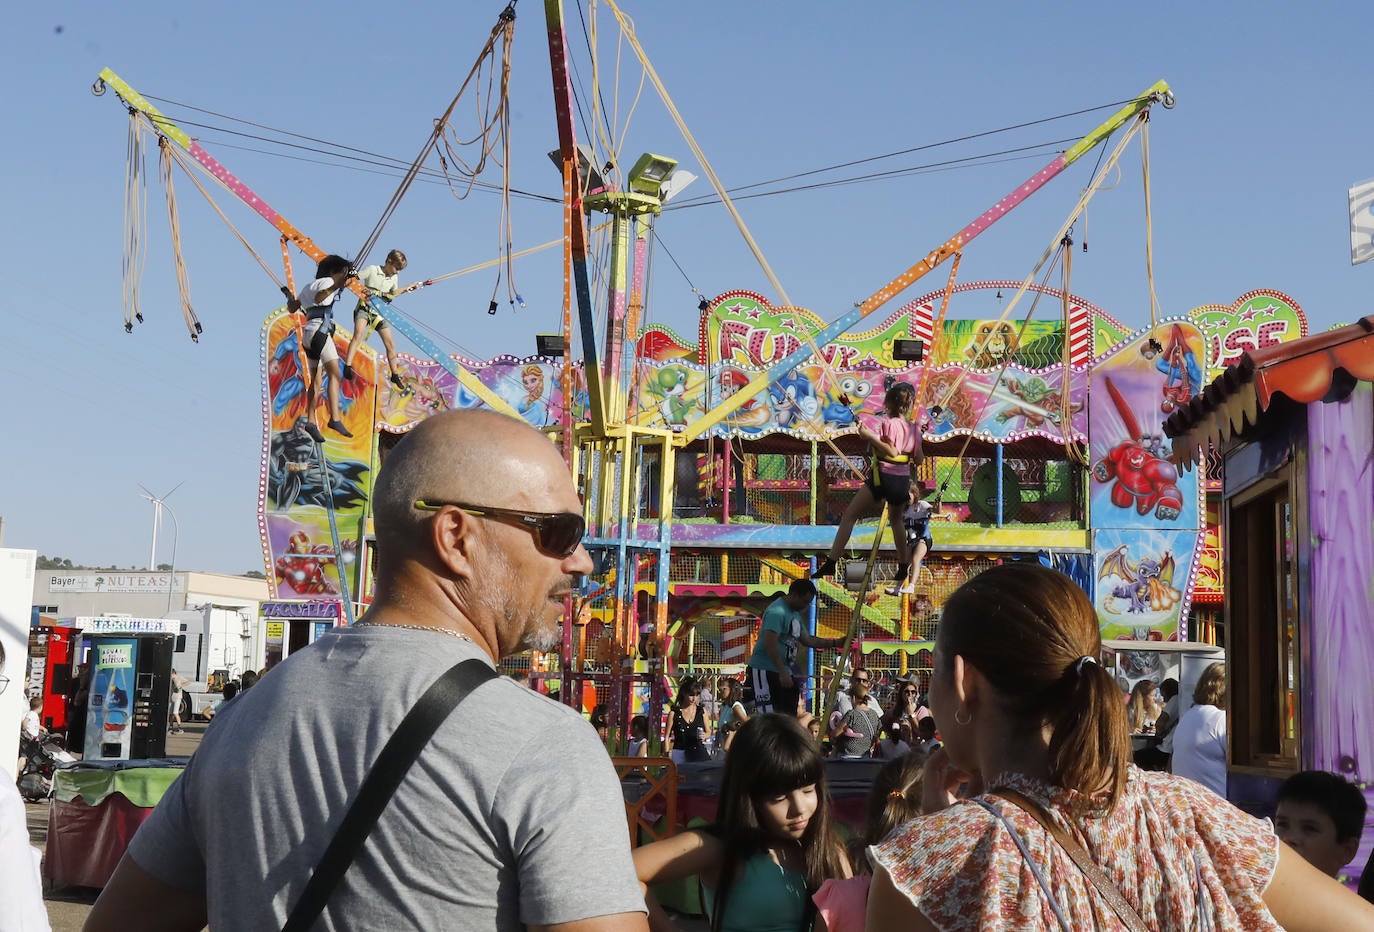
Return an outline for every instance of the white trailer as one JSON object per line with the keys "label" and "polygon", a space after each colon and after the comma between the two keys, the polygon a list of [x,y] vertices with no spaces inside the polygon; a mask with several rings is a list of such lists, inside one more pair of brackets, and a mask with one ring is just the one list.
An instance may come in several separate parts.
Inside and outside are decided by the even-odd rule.
{"label": "white trailer", "polygon": [[186,688],[181,711],[183,717],[197,717],[220,702],[222,697],[219,691],[210,689],[210,679],[217,674],[226,679],[235,679],[252,666],[249,651],[253,627],[252,611],[246,606],[207,603],[198,607],[170,613],[163,617],[178,619],[181,628],[173,656],[173,669],[191,683]]}

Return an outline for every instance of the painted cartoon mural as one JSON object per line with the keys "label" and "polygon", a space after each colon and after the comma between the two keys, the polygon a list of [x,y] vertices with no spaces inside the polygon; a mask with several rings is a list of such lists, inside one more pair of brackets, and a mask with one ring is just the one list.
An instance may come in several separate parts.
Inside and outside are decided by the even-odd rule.
{"label": "painted cartoon mural", "polygon": [[[403,389],[377,377],[377,357],[368,347],[354,357],[355,378],[341,382],[341,415],[352,439],[327,431],[322,463],[305,428],[305,362],[295,319],[276,311],[265,321],[263,340],[265,432],[259,495],[259,519],[272,592],[275,598],[336,600],[340,597],[339,564],[347,571],[359,553],[375,461],[375,431],[405,432],[431,414],[454,408],[476,407],[480,401],[460,385],[454,375],[437,362],[400,355],[398,373]],[[561,365],[548,360],[501,357],[482,364],[459,360],[534,426],[545,427],[562,417]],[[340,353],[346,352],[346,333],[334,334]],[[339,539],[337,549],[329,522],[331,505]],[[578,367],[572,381],[576,388],[585,385]],[[579,398],[578,416],[586,404]]]}
{"label": "painted cartoon mural", "polygon": [[[935,335],[931,317],[941,292],[909,304],[869,332],[843,335],[819,351],[819,357],[790,371],[723,422],[713,435],[754,437],[779,432],[810,440],[854,432],[860,415],[879,414],[884,391],[900,380],[921,389],[929,437],[972,435],[999,442],[1038,436],[1057,441],[1087,441],[1086,363],[1063,366],[1064,335],[1062,321],[1033,321],[1016,326],[1000,320],[950,320]],[[730,292],[715,299],[701,321],[702,341],[693,347],[665,328],[650,328],[639,341],[646,371],[635,408],[637,423],[679,430],[746,385],[753,376],[800,347],[825,323],[806,309],[773,307],[761,296],[748,292]],[[920,335],[925,330],[930,334],[926,365],[894,359],[894,341]]]}
{"label": "painted cartoon mural", "polygon": [[[275,598],[337,599],[340,593],[339,562],[352,563],[359,549],[359,533],[371,479],[377,370],[374,356],[356,356],[355,378],[340,383],[341,418],[353,436],[347,439],[331,431],[327,436],[323,469],[315,454],[316,446],[306,431],[305,361],[294,319],[275,314],[264,325],[265,404],[265,429],[262,474],[259,493],[259,521],[268,558],[269,583]],[[340,533],[340,547],[335,547],[328,520],[331,504]],[[334,338],[341,356],[347,349],[346,335],[337,333]]]}
{"label": "painted cartoon mural", "polygon": [[[1060,292],[1044,289],[1049,320],[1002,321],[1000,292],[1016,289],[1018,282],[974,282],[953,289],[948,320],[936,323],[946,293],[935,291],[907,304],[871,330],[843,336],[748,400],[712,434],[748,439],[781,434],[814,441],[854,433],[860,416],[878,413],[885,390],[900,381],[918,388],[926,440],[967,437],[1003,444],[1035,437],[1087,451],[1086,464],[1067,452],[1027,488],[1010,466],[1002,468],[999,512],[997,471],[989,458],[941,465],[941,479],[962,490],[945,503],[951,520],[940,524],[941,546],[1029,546],[1084,550],[1083,584],[1092,589],[1106,637],[1178,639],[1196,577],[1217,575],[1199,561],[1200,475],[1177,468],[1162,437],[1162,419],[1198,394],[1209,375],[1241,350],[1304,334],[1307,322],[1294,301],[1279,291],[1251,291],[1231,305],[1209,305],[1134,334],[1104,311],[1070,294],[1066,329]],[[285,598],[338,598],[338,563],[357,559],[376,454],[374,432],[402,433],[435,412],[479,404],[444,365],[401,354],[399,372],[404,389],[376,380],[376,359],[369,347],[358,356],[358,378],[342,384],[345,419],[355,438],[328,437],[323,472],[303,431],[304,383],[295,323],[278,313],[264,325],[265,430],[260,516],[274,588]],[[824,320],[801,308],[776,308],[753,292],[733,291],[708,301],[695,344],[659,325],[642,332],[628,415],[639,424],[681,430],[824,327]],[[834,520],[827,509],[812,506],[809,476],[763,474],[769,463],[760,458],[742,478],[754,492],[728,525],[697,521],[673,525],[673,542],[685,548],[799,545],[811,527]],[[560,424],[565,402],[561,360],[501,356],[483,363],[454,357],[534,426]],[[691,479],[697,499],[718,492],[719,464],[701,456]],[[579,363],[571,368],[573,419],[584,420],[587,384]],[[926,349],[922,362],[895,359],[897,338],[920,340]],[[1080,481],[1086,483],[1089,512],[1073,511]],[[328,519],[331,504],[341,540],[336,554]]]}
{"label": "painted cartoon mural", "polygon": [[1182,471],[1173,460],[1172,447],[1164,441],[1163,418],[1202,390],[1203,339],[1199,330],[1190,321],[1167,321],[1141,331],[1112,350],[1095,364],[1092,375],[1089,501],[1093,527],[1098,609],[1104,636],[1143,639],[1179,639],[1179,617],[1187,610],[1190,575],[1198,542],[1200,496],[1198,471]]}
{"label": "painted cartoon mural", "polygon": [[1179,619],[1184,607],[1197,537],[1196,531],[1124,529],[1098,529],[1094,534],[1096,602],[1104,638],[1135,640],[1179,640]]}

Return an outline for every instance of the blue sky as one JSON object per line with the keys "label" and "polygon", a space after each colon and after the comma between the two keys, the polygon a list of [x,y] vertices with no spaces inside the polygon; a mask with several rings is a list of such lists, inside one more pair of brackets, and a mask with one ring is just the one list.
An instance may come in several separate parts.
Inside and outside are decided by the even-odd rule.
{"label": "blue sky", "polygon": [[[261,318],[279,302],[275,287],[181,175],[176,183],[193,301],[206,333],[194,346],[182,325],[162,198],[152,160],[142,328],[123,333],[120,274],[127,118],[115,97],[89,94],[96,73],[108,65],[141,92],[409,161],[468,70],[502,7],[499,2],[294,5],[245,0],[231,6],[159,2],[21,4],[7,19],[10,49],[1,64],[9,135],[0,156],[9,286],[2,294],[7,350],[1,367],[4,543],[86,562],[142,565],[147,559],[152,513],[137,484],[162,492],[184,481],[169,501],[180,521],[177,566],[233,573],[262,567],[255,512],[261,442],[259,340]],[[1371,57],[1365,5],[1248,3],[1134,5],[981,3],[625,2],[642,41],[700,144],[727,185],[743,185],[1130,98],[1161,77],[1174,85],[1179,105],[1152,120],[1155,274],[1164,313],[1231,301],[1251,288],[1278,288],[1295,297],[1318,330],[1371,312],[1374,265],[1350,267],[1345,189],[1374,175],[1374,133],[1367,115]],[[1027,159],[740,201],[740,208],[793,301],[830,319],[870,294],[1050,159],[1051,145]],[[395,177],[241,149],[282,149],[222,132],[231,122],[167,105],[166,113],[218,126],[187,129],[285,216],[328,248],[348,255],[365,239],[397,184]],[[486,314],[495,273],[477,273],[421,291],[404,308],[450,338],[449,350],[479,357],[533,352],[533,333],[557,329],[562,277],[557,250],[518,263],[516,277],[527,308]],[[1135,327],[1148,321],[1139,158],[1131,152],[1118,187],[1097,196],[1088,214],[1089,252],[1075,254],[1073,290]],[[374,257],[397,245],[411,257],[404,281],[444,274],[496,256],[498,199],[480,192],[459,203],[441,185],[417,183],[390,223]],[[544,153],[557,147],[542,4],[519,2],[511,93],[514,185],[556,196],[558,176]],[[961,280],[1024,277],[1075,200],[1095,160],[1088,157],[979,239],[964,258]],[[659,239],[700,291],[771,290],[720,205],[664,212]],[[642,150],[677,156],[689,171],[700,171],[649,85],[626,123],[640,71],[624,48],[615,92],[616,25],[604,6],[598,14],[603,90],[627,167]],[[818,177],[843,177],[1079,137],[1105,116],[1101,111]],[[695,335],[695,296],[661,248],[655,255],[647,319]],[[513,219],[517,249],[560,236],[560,208],[539,200],[516,200]],[[222,193],[218,203],[269,262],[279,255],[274,230]],[[592,75],[576,7],[567,6],[582,88]],[[936,273],[880,313],[939,286]],[[172,527],[166,524],[158,560],[169,561]],[[703,178],[682,197],[709,193]]]}

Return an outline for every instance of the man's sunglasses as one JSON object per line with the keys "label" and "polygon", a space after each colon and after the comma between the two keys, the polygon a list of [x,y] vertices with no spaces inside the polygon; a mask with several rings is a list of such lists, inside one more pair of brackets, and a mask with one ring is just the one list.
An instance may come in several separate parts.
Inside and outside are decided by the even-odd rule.
{"label": "man's sunglasses", "polygon": [[585,520],[581,514],[571,513],[543,513],[474,505],[458,502],[428,501],[423,499],[414,501],[414,507],[424,511],[438,511],[447,506],[455,507],[466,513],[488,518],[521,527],[531,532],[538,548],[553,556],[564,558],[571,556],[581,543],[586,531]]}

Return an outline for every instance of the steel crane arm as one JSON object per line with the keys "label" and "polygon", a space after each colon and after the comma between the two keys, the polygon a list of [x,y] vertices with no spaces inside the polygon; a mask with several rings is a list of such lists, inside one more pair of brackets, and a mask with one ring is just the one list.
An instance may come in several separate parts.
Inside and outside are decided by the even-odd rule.
{"label": "steel crane arm", "polygon": [[[292,242],[305,254],[317,262],[327,253],[311,239],[283,217],[186,133],[109,68],[100,71],[97,87],[101,81],[116,93],[127,106],[144,115],[158,132],[184,149],[235,195]],[[362,301],[368,304],[458,379],[461,384],[493,409],[513,417],[520,417],[513,407],[489,388],[475,375],[456,363],[408,321],[389,313],[390,309],[383,302],[375,300],[361,283],[355,278],[349,280],[348,287]]]}
{"label": "steel crane arm", "polygon": [[[1150,87],[988,209],[926,256],[815,335],[812,342],[820,348],[852,328],[860,321],[950,257],[965,248],[969,242],[1130,120],[1155,103],[1162,101],[1171,107],[1173,98],[1167,82],[1161,80]],[[742,405],[813,355],[811,345],[804,345],[752,379],[736,393],[720,402],[678,435],[679,441],[685,443],[703,435],[732,414]]]}

